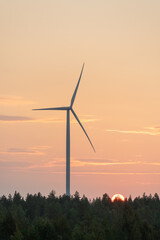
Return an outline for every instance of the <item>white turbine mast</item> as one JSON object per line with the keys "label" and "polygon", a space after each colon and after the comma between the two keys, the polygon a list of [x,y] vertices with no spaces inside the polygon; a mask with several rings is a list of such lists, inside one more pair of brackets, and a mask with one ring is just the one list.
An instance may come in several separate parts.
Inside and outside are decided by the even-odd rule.
{"label": "white turbine mast", "polygon": [[33,110],[65,110],[67,111],[67,115],[66,132],[66,195],[69,196],[70,196],[70,110],[81,127],[89,141],[94,151],[95,151],[95,149],[88,135],[80,121],[78,117],[74,111],[73,109],[73,105],[75,100],[76,95],[79,85],[82,75],[84,67],[84,64],[83,64],[79,79],[76,87],[71,100],[70,106],[66,107],[62,107],[48,108],[32,109]]}

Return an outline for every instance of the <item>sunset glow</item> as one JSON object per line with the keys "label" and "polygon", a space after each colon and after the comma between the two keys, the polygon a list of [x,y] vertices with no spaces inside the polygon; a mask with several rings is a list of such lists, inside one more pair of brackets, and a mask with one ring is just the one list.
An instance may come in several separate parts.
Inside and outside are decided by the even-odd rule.
{"label": "sunset glow", "polygon": [[123,195],[121,194],[117,194],[113,195],[111,199],[113,203],[115,200],[125,201],[125,199]]}

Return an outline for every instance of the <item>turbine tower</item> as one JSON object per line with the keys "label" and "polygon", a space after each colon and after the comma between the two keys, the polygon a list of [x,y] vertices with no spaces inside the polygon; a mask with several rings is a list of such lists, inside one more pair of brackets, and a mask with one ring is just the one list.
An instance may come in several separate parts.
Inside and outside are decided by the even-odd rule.
{"label": "turbine tower", "polygon": [[70,106],[66,107],[61,107],[49,108],[31,109],[34,110],[63,110],[67,112],[66,132],[66,195],[69,196],[70,196],[70,110],[81,127],[89,141],[94,151],[95,151],[95,149],[88,135],[80,121],[78,117],[74,111],[73,109],[73,105],[75,100],[76,95],[79,85],[82,76],[84,65],[85,64],[83,64],[79,79],[76,87],[72,97],[71,100]]}

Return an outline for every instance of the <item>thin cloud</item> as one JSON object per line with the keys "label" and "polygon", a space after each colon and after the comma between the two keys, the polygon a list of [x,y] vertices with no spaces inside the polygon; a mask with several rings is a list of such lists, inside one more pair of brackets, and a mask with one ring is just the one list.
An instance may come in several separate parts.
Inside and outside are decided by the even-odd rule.
{"label": "thin cloud", "polygon": [[[81,122],[85,123],[90,122],[96,122],[102,120],[98,118],[97,119],[95,115],[82,115],[79,117]],[[73,123],[77,123],[77,122],[74,118],[71,122]]]}
{"label": "thin cloud", "polygon": [[82,175],[160,175],[160,172],[125,172],[127,173],[123,172],[125,173],[120,172],[122,173],[107,172],[72,172],[73,175],[79,175],[77,174]]}
{"label": "thin cloud", "polygon": [[41,151],[46,149],[48,148],[44,148],[44,145],[42,148],[38,147],[28,148],[9,148],[5,151],[1,151],[0,154],[3,155],[43,155],[45,154],[44,151]]}
{"label": "thin cloud", "polygon": [[35,120],[33,119],[28,117],[22,116],[12,116],[4,115],[0,115],[0,122],[29,122]]}
{"label": "thin cloud", "polygon": [[[143,172],[139,171],[127,172],[119,172],[115,171],[109,172],[106,168],[106,171],[102,170],[97,167],[99,167],[107,165],[112,165],[113,167],[117,165],[142,165],[140,166],[147,165],[155,165],[160,166],[160,162],[153,162],[155,163],[149,162],[115,162],[106,162],[106,164],[103,162],[98,163],[94,162],[90,162],[89,165],[88,162],[83,162],[72,159],[71,160],[71,164],[72,168],[71,175],[160,175],[160,172],[156,171],[156,172],[143,171]],[[65,171],[61,170],[64,169],[66,163],[64,158],[54,158],[56,159],[47,162],[45,159],[37,161],[39,162],[24,161],[26,162],[18,161],[4,160],[0,160],[0,166],[3,167],[7,168],[11,171],[24,172],[28,172],[33,171],[41,173],[46,173],[65,174]],[[73,168],[76,167],[81,167],[85,166],[82,164],[85,164],[91,166],[91,165],[96,166],[96,170],[86,171],[80,168],[77,172],[77,168]],[[8,152],[17,153],[18,151],[21,155],[22,151],[24,153],[34,154],[33,152],[21,149],[8,149]]]}
{"label": "thin cloud", "polygon": [[[71,173],[71,175],[75,175],[79,176],[86,175],[134,175],[160,175],[160,172],[112,172],[92,171],[74,171],[74,169]],[[11,168],[10,171],[15,172],[28,172],[33,171],[37,173],[46,174],[60,174],[65,175],[66,173],[65,171],[59,170],[53,170],[53,168],[47,169],[47,173],[46,171],[44,171],[43,167],[31,166],[26,167],[22,165],[23,166],[19,166],[19,164],[16,168],[16,166]],[[25,165],[27,165],[26,163]]]}
{"label": "thin cloud", "polygon": [[[141,166],[145,165],[160,166],[160,163],[158,162],[152,162],[134,161],[126,161],[122,162],[106,160],[100,160],[98,161],[97,159],[93,160],[87,160],[83,159],[79,160],[71,158],[71,165],[73,168],[76,167],[81,167],[94,166],[98,167],[105,166],[113,166],[130,165],[137,165]],[[51,168],[56,167],[65,166],[66,162],[64,158],[58,158],[47,162],[46,161],[42,161],[29,167],[30,168]]]}
{"label": "thin cloud", "polygon": [[113,132],[127,134],[133,134],[146,135],[155,136],[160,135],[160,128],[158,127],[147,127],[144,129],[148,129],[151,131],[141,130],[122,130],[112,129],[108,129],[105,131],[109,132]]}
{"label": "thin cloud", "polygon": [[[92,166],[98,166],[96,167],[101,166],[118,165],[129,165],[136,164],[136,162],[130,162],[114,163],[104,163],[100,162],[102,163],[96,162],[98,163],[94,162],[83,162],[75,160],[71,160],[71,166],[74,167]],[[34,169],[45,168],[49,168],[65,166],[65,164],[66,164],[64,159],[60,160],[55,160],[47,162],[40,162],[36,164],[34,164],[30,166],[29,165],[29,169]]]}
{"label": "thin cloud", "polygon": [[[3,123],[27,123],[25,122],[32,123],[38,123],[36,122],[41,123],[63,123],[65,122],[65,118],[62,119],[62,118],[34,118],[23,116],[18,116],[4,115],[0,115],[0,122]],[[99,120],[97,119],[81,119],[81,120],[82,123],[87,122],[85,123],[90,122],[94,122]],[[78,123],[74,120],[72,120],[71,123]]]}
{"label": "thin cloud", "polygon": [[46,162],[46,161],[39,162],[41,163],[34,164],[31,166],[29,166],[29,169],[34,169],[45,168],[49,168],[65,166],[65,160],[60,158],[50,161]]}
{"label": "thin cloud", "polygon": [[6,95],[0,95],[0,104],[15,105],[28,104],[32,104],[35,102],[31,101],[25,100],[21,97],[20,96]]}
{"label": "thin cloud", "polygon": [[28,162],[26,162],[22,161],[24,162],[16,161],[4,161],[0,160],[0,167],[3,168],[1,167],[6,168],[19,168],[17,169],[29,168],[27,167],[31,164]]}
{"label": "thin cloud", "polygon": [[96,161],[98,162],[93,161],[77,160],[72,160],[72,165],[75,166],[85,166],[89,165],[94,166],[108,166],[113,165],[111,166],[116,165],[129,165],[138,164],[141,162],[137,161],[139,162],[131,161],[121,162],[105,161],[101,162],[103,161]]}
{"label": "thin cloud", "polygon": [[97,159],[72,159],[71,161],[73,166],[88,166],[86,165],[95,166],[108,166],[125,165],[145,165],[160,166],[160,162],[147,162],[140,160],[136,161],[130,160],[132,161],[121,161],[113,160]]}
{"label": "thin cloud", "polygon": [[14,116],[4,115],[0,115],[0,122],[5,123],[18,123],[22,122],[21,123],[25,122],[36,123],[36,122],[43,123],[59,123],[64,122],[64,120],[55,118],[49,118],[39,119],[23,116]]}
{"label": "thin cloud", "polygon": [[151,127],[145,127],[145,129],[153,130],[155,131],[159,130],[158,131],[160,130],[160,126],[153,126]]}
{"label": "thin cloud", "polygon": [[[82,171],[84,172],[76,171],[77,172],[72,171],[71,174],[72,175],[81,175],[79,176],[84,175],[160,175],[160,172],[126,172],[122,173],[121,171],[121,173],[107,172],[86,172]],[[50,174],[61,174],[65,175],[67,173],[64,171],[49,171]],[[44,171],[39,170],[35,171],[39,173],[44,173]],[[27,172],[26,171],[25,169],[23,170],[22,171],[23,171]],[[20,171],[22,170],[18,170]],[[14,169],[13,170],[14,172]]]}
{"label": "thin cloud", "polygon": [[41,146],[32,147],[32,149],[40,150],[38,149],[42,150],[45,150],[53,148],[51,146],[43,145]]}
{"label": "thin cloud", "polygon": [[108,159],[110,160],[103,158],[90,158],[92,159],[86,158],[80,158],[76,159],[72,158],[72,161],[78,161],[88,163],[88,162],[99,163],[107,163],[116,162],[116,160],[114,160]]}
{"label": "thin cloud", "polygon": [[160,166],[160,162],[149,162],[147,163],[147,162],[143,164],[150,165],[154,165],[152,166],[156,165],[154,166]]}
{"label": "thin cloud", "polygon": [[[94,122],[96,122],[100,120],[100,119],[95,118],[91,119],[87,119],[83,118],[79,120],[83,123]],[[70,121],[73,123],[79,123],[75,120]]]}

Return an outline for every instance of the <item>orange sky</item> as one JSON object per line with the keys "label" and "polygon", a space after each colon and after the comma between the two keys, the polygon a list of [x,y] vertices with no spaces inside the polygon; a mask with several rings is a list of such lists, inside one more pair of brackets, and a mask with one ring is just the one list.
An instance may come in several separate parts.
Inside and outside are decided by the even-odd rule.
{"label": "orange sky", "polygon": [[14,1],[0,1],[0,77],[1,81],[0,98],[0,130],[1,134],[0,155],[0,195],[12,193],[16,190],[24,195],[28,192],[34,193],[39,191],[46,196],[53,188],[58,195],[65,193],[65,155],[66,113],[57,111],[51,112],[32,112],[31,108],[65,106],[69,104],[80,73],[83,62],[86,62],[82,78],[75,102],[74,109],[84,126],[96,149],[96,154],[92,149],[84,134],[72,116],[71,119],[71,194],[78,190],[81,196],[85,193],[87,197],[97,197],[106,192],[111,196],[116,193],[120,193],[127,197],[131,194],[133,197],[139,195],[159,192],[160,186],[160,115],[159,111],[160,99],[160,74],[159,70],[160,58],[160,17],[159,13],[160,2],[156,0],[148,0],[120,1],[112,0],[50,1],[35,0],[31,1],[18,0]]}

